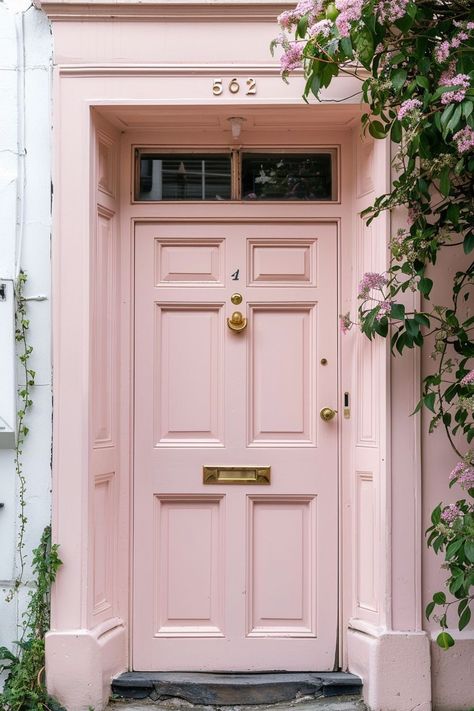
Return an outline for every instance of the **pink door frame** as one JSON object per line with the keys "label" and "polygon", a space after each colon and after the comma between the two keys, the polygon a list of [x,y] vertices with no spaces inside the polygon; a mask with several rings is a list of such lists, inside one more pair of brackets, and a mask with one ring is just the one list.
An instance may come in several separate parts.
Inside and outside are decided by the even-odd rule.
{"label": "pink door frame", "polygon": [[[52,629],[47,638],[48,686],[71,711],[101,708],[107,701],[112,676],[129,667],[130,484],[131,356],[133,263],[131,246],[135,219],[156,219],[156,207],[134,205],[129,201],[134,144],[179,143],[173,120],[197,108],[202,143],[209,142],[210,124],[228,146],[230,133],[224,115],[258,116],[246,140],[267,148],[276,141],[293,145],[341,145],[342,167],[340,173],[342,204],[326,204],[325,218],[341,220],[340,312],[355,311],[357,283],[363,271],[383,271],[387,260],[388,218],[368,231],[356,216],[389,182],[389,149],[386,143],[361,141],[358,128],[359,104],[302,107],[300,82],[285,88],[274,65],[220,67],[224,76],[257,76],[260,94],[258,99],[225,100],[216,108],[215,100],[202,98],[217,70],[197,64],[192,73],[170,64],[150,68],[142,40],[143,22],[127,22],[128,13],[142,13],[144,6],[108,10],[57,3],[48,6],[55,36],[55,135],[53,269],[54,388],[53,527],[64,563],[53,592]],[[404,689],[394,709],[407,708],[413,699],[421,705],[429,695],[429,653],[426,635],[421,632],[420,495],[417,422],[395,415],[410,411],[415,398],[417,371],[416,362],[395,363],[392,368],[403,385],[391,393],[389,359],[383,342],[370,346],[353,331],[340,340],[340,399],[345,390],[351,394],[351,419],[340,418],[340,493],[341,665],[363,675],[367,700],[375,708],[383,707],[392,686]],[[140,66],[108,64],[94,55],[94,47],[104,46],[105,58],[114,53],[115,31],[124,21],[130,48],[143,56]],[[232,205],[212,207],[216,219],[266,220],[265,207]],[[212,20],[249,22],[249,8],[229,3],[233,10],[214,8]],[[389,423],[394,412],[392,431],[405,446],[395,453],[397,469],[404,472],[392,492]],[[179,10],[178,23],[188,23],[190,33],[202,4]],[[207,205],[195,205],[189,213],[189,220],[209,220]],[[400,662],[396,674],[384,675],[384,667],[395,653]],[[342,78],[335,98],[352,93],[355,87]],[[176,206],[160,205],[161,219],[174,217]],[[299,219],[313,221],[311,204],[301,206]],[[274,219],[285,221],[286,205],[273,206]],[[417,668],[416,684],[405,684],[405,675]],[[262,11],[270,24],[275,6]],[[426,680],[420,685],[420,667]],[[109,22],[117,13],[124,18]]]}

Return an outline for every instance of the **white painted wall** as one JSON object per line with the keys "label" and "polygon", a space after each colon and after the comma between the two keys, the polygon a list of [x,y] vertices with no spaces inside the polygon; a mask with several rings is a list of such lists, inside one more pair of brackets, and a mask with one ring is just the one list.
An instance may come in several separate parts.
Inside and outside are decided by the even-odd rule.
{"label": "white painted wall", "polygon": [[[28,273],[26,296],[46,295],[46,300],[28,302],[28,314],[31,321],[30,342],[34,349],[30,363],[36,374],[36,385],[31,392],[34,404],[27,423],[31,431],[24,446],[23,462],[27,483],[27,527],[25,551],[30,563],[32,549],[37,545],[43,529],[50,519],[51,490],[51,316],[50,290],[51,176],[51,80],[52,40],[48,20],[41,11],[20,0],[0,2],[0,280],[13,280],[19,266]],[[17,627],[27,594],[27,586],[22,590],[19,601],[5,602],[5,596],[15,576],[16,562],[15,548],[18,525],[17,492],[13,449],[0,449],[0,502],[5,504],[0,510],[0,645],[9,645],[18,638]],[[0,368],[5,368],[4,348],[12,347],[5,330],[2,337],[0,324]],[[31,577],[28,567],[25,574],[26,583]]]}

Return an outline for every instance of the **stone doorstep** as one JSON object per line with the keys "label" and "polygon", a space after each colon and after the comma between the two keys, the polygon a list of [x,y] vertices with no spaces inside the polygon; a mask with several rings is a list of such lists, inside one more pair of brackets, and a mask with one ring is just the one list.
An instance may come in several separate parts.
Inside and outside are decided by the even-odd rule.
{"label": "stone doorstep", "polygon": [[359,695],[345,695],[337,696],[313,698],[303,697],[287,702],[275,704],[254,705],[212,706],[195,705],[176,698],[155,702],[149,699],[143,700],[112,700],[105,711],[368,711]]}
{"label": "stone doorstep", "polygon": [[190,673],[144,672],[126,672],[112,681],[112,691],[114,695],[126,699],[149,699],[153,701],[162,701],[166,699],[178,699],[194,705],[213,706],[253,705],[274,704],[289,702],[302,697],[312,698],[349,695],[360,696],[362,683],[360,678],[352,674],[341,672],[307,673],[256,673],[252,674],[212,673]]}

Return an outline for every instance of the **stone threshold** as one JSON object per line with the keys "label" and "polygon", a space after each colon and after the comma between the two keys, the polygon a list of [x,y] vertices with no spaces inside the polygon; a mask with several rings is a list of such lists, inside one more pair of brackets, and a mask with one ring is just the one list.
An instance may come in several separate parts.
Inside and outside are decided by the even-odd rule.
{"label": "stone threshold", "polygon": [[130,699],[149,699],[154,702],[169,699],[178,699],[193,705],[213,706],[252,705],[266,705],[292,701],[299,698],[341,697],[345,695],[360,696],[363,683],[360,678],[352,674],[342,672],[300,673],[210,673],[162,672],[125,672],[112,681],[112,691],[115,698]]}

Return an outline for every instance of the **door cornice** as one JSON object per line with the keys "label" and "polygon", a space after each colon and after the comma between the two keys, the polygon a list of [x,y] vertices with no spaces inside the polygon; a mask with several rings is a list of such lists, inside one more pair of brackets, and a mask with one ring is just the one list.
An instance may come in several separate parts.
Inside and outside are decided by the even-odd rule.
{"label": "door cornice", "polygon": [[274,22],[277,15],[292,3],[261,0],[257,2],[242,2],[238,0],[226,0],[219,2],[211,2],[202,0],[181,2],[174,0],[167,2],[113,2],[101,0],[97,1],[79,2],[68,0],[54,2],[35,0],[34,5],[45,12],[52,21],[61,21],[66,22],[103,20],[118,21],[129,20],[146,22],[151,19],[160,21],[183,22],[191,20],[205,22]]}

